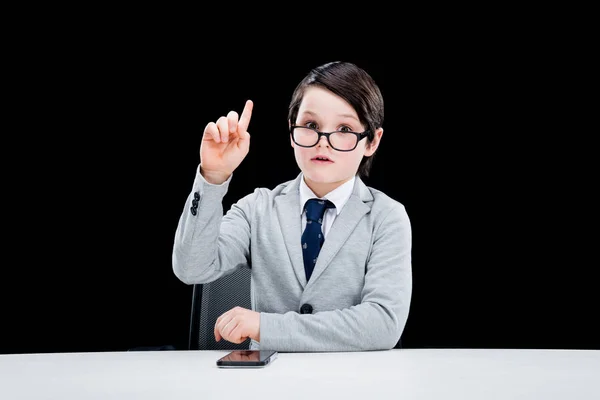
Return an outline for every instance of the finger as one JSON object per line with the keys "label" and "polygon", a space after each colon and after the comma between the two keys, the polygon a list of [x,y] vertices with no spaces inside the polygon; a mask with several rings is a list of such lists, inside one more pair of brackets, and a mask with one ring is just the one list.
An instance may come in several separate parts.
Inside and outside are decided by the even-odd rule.
{"label": "finger", "polygon": [[250,142],[250,133],[246,131],[240,136],[240,140],[237,143],[238,148],[243,150],[246,152],[250,151],[249,150]]}
{"label": "finger", "polygon": [[215,341],[220,341],[221,337],[218,327],[219,319],[216,320],[214,327],[214,333]]}
{"label": "finger", "polygon": [[228,340],[238,344],[246,340],[246,337],[242,335],[243,331],[243,325],[242,323],[238,323],[231,331],[229,335],[230,339]]}
{"label": "finger", "polygon": [[239,326],[240,322],[239,318],[232,318],[221,331],[221,335],[229,341],[232,342],[236,343],[235,342],[237,338],[236,337],[232,335],[232,332]]}
{"label": "finger", "polygon": [[218,341],[222,338],[227,338],[227,336],[224,332],[224,329],[230,321],[230,319],[225,319],[227,320],[222,320],[219,322],[215,324],[214,334],[215,336],[215,340]]}
{"label": "finger", "polygon": [[234,111],[230,111],[227,116],[229,131],[229,133],[234,133],[237,131],[238,125],[238,113]]}
{"label": "finger", "polygon": [[250,121],[253,109],[253,103],[251,100],[247,100],[238,123],[238,132],[242,133],[247,131]]}
{"label": "finger", "polygon": [[227,143],[229,139],[229,135],[228,120],[226,117],[220,117],[217,121],[216,123],[218,128],[221,140],[221,142],[226,143]]}
{"label": "finger", "polygon": [[217,126],[214,122],[209,122],[205,128],[204,132],[204,136],[212,138],[215,142],[220,143],[220,137]]}
{"label": "finger", "polygon": [[222,333],[222,326],[224,322],[229,320],[229,311],[218,317],[215,323],[214,330],[215,340],[218,341],[222,338],[221,331]]}

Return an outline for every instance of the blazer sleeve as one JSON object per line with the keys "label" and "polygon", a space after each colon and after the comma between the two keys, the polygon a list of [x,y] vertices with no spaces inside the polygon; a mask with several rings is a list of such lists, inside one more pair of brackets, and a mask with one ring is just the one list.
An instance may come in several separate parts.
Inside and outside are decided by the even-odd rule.
{"label": "blazer sleeve", "polygon": [[241,267],[248,265],[250,257],[250,219],[248,213],[252,208],[253,194],[245,197],[232,206],[228,213],[224,217],[222,203],[232,177],[220,185],[214,185],[205,181],[198,168],[194,182],[193,188],[186,201],[184,209],[179,220],[175,235],[172,254],[172,264],[175,275],[183,282],[187,284],[199,284],[211,282]]}
{"label": "blazer sleeve", "polygon": [[361,296],[361,303],[345,309],[322,311],[311,314],[299,314],[295,311],[283,314],[269,313],[261,313],[260,329],[260,348],[284,351],[359,351],[391,349],[396,345],[404,329],[408,316],[412,293],[411,244],[412,238],[410,221],[403,205],[398,202],[375,230],[371,252],[366,269],[364,285]]}

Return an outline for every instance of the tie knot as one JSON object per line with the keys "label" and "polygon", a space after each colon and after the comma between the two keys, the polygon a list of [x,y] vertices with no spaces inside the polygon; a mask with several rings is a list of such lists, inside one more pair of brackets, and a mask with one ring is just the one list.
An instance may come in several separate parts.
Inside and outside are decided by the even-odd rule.
{"label": "tie knot", "polygon": [[321,223],[326,208],[335,208],[335,205],[331,201],[327,200],[323,200],[314,198],[315,199],[310,199],[306,202],[305,207],[306,214],[307,220],[315,221]]}

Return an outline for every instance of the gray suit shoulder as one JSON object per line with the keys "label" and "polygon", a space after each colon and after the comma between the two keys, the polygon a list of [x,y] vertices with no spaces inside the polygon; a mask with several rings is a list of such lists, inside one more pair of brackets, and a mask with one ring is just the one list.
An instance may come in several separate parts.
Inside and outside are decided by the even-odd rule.
{"label": "gray suit shoulder", "polygon": [[405,205],[399,201],[393,198],[384,192],[378,189],[368,186],[367,187],[373,197],[372,210],[383,215],[394,214],[397,218],[404,219],[409,219]]}
{"label": "gray suit shoulder", "polygon": [[245,197],[252,196],[258,199],[269,199],[273,200],[276,197],[287,191],[288,188],[293,184],[295,180],[294,179],[278,184],[274,188],[262,187],[256,187],[252,192]]}
{"label": "gray suit shoulder", "polygon": [[273,188],[263,187],[257,187],[251,192],[240,198],[237,202],[232,205],[233,208],[241,209],[245,213],[247,218],[250,218],[258,212],[259,214],[264,213],[268,213],[272,208],[276,198],[288,190],[289,186],[294,184],[294,180],[290,180],[279,184]]}

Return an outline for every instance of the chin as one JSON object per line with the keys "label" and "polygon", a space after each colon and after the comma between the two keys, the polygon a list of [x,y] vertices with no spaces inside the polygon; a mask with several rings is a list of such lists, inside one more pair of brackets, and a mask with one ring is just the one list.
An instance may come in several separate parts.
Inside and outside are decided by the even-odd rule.
{"label": "chin", "polygon": [[327,178],[324,174],[311,172],[312,171],[308,171],[304,170],[303,173],[306,179],[308,179],[316,183],[326,183],[328,179]]}
{"label": "chin", "polygon": [[315,165],[309,160],[306,161],[302,160],[304,162],[299,162],[298,164],[303,173],[305,178],[317,184],[333,184],[345,179],[344,178],[344,174],[337,170],[338,165],[331,165],[323,166]]}
{"label": "chin", "polygon": [[343,179],[338,176],[334,176],[330,173],[326,173],[318,171],[304,171],[304,176],[311,181],[315,183],[322,184],[330,184],[338,182]]}

